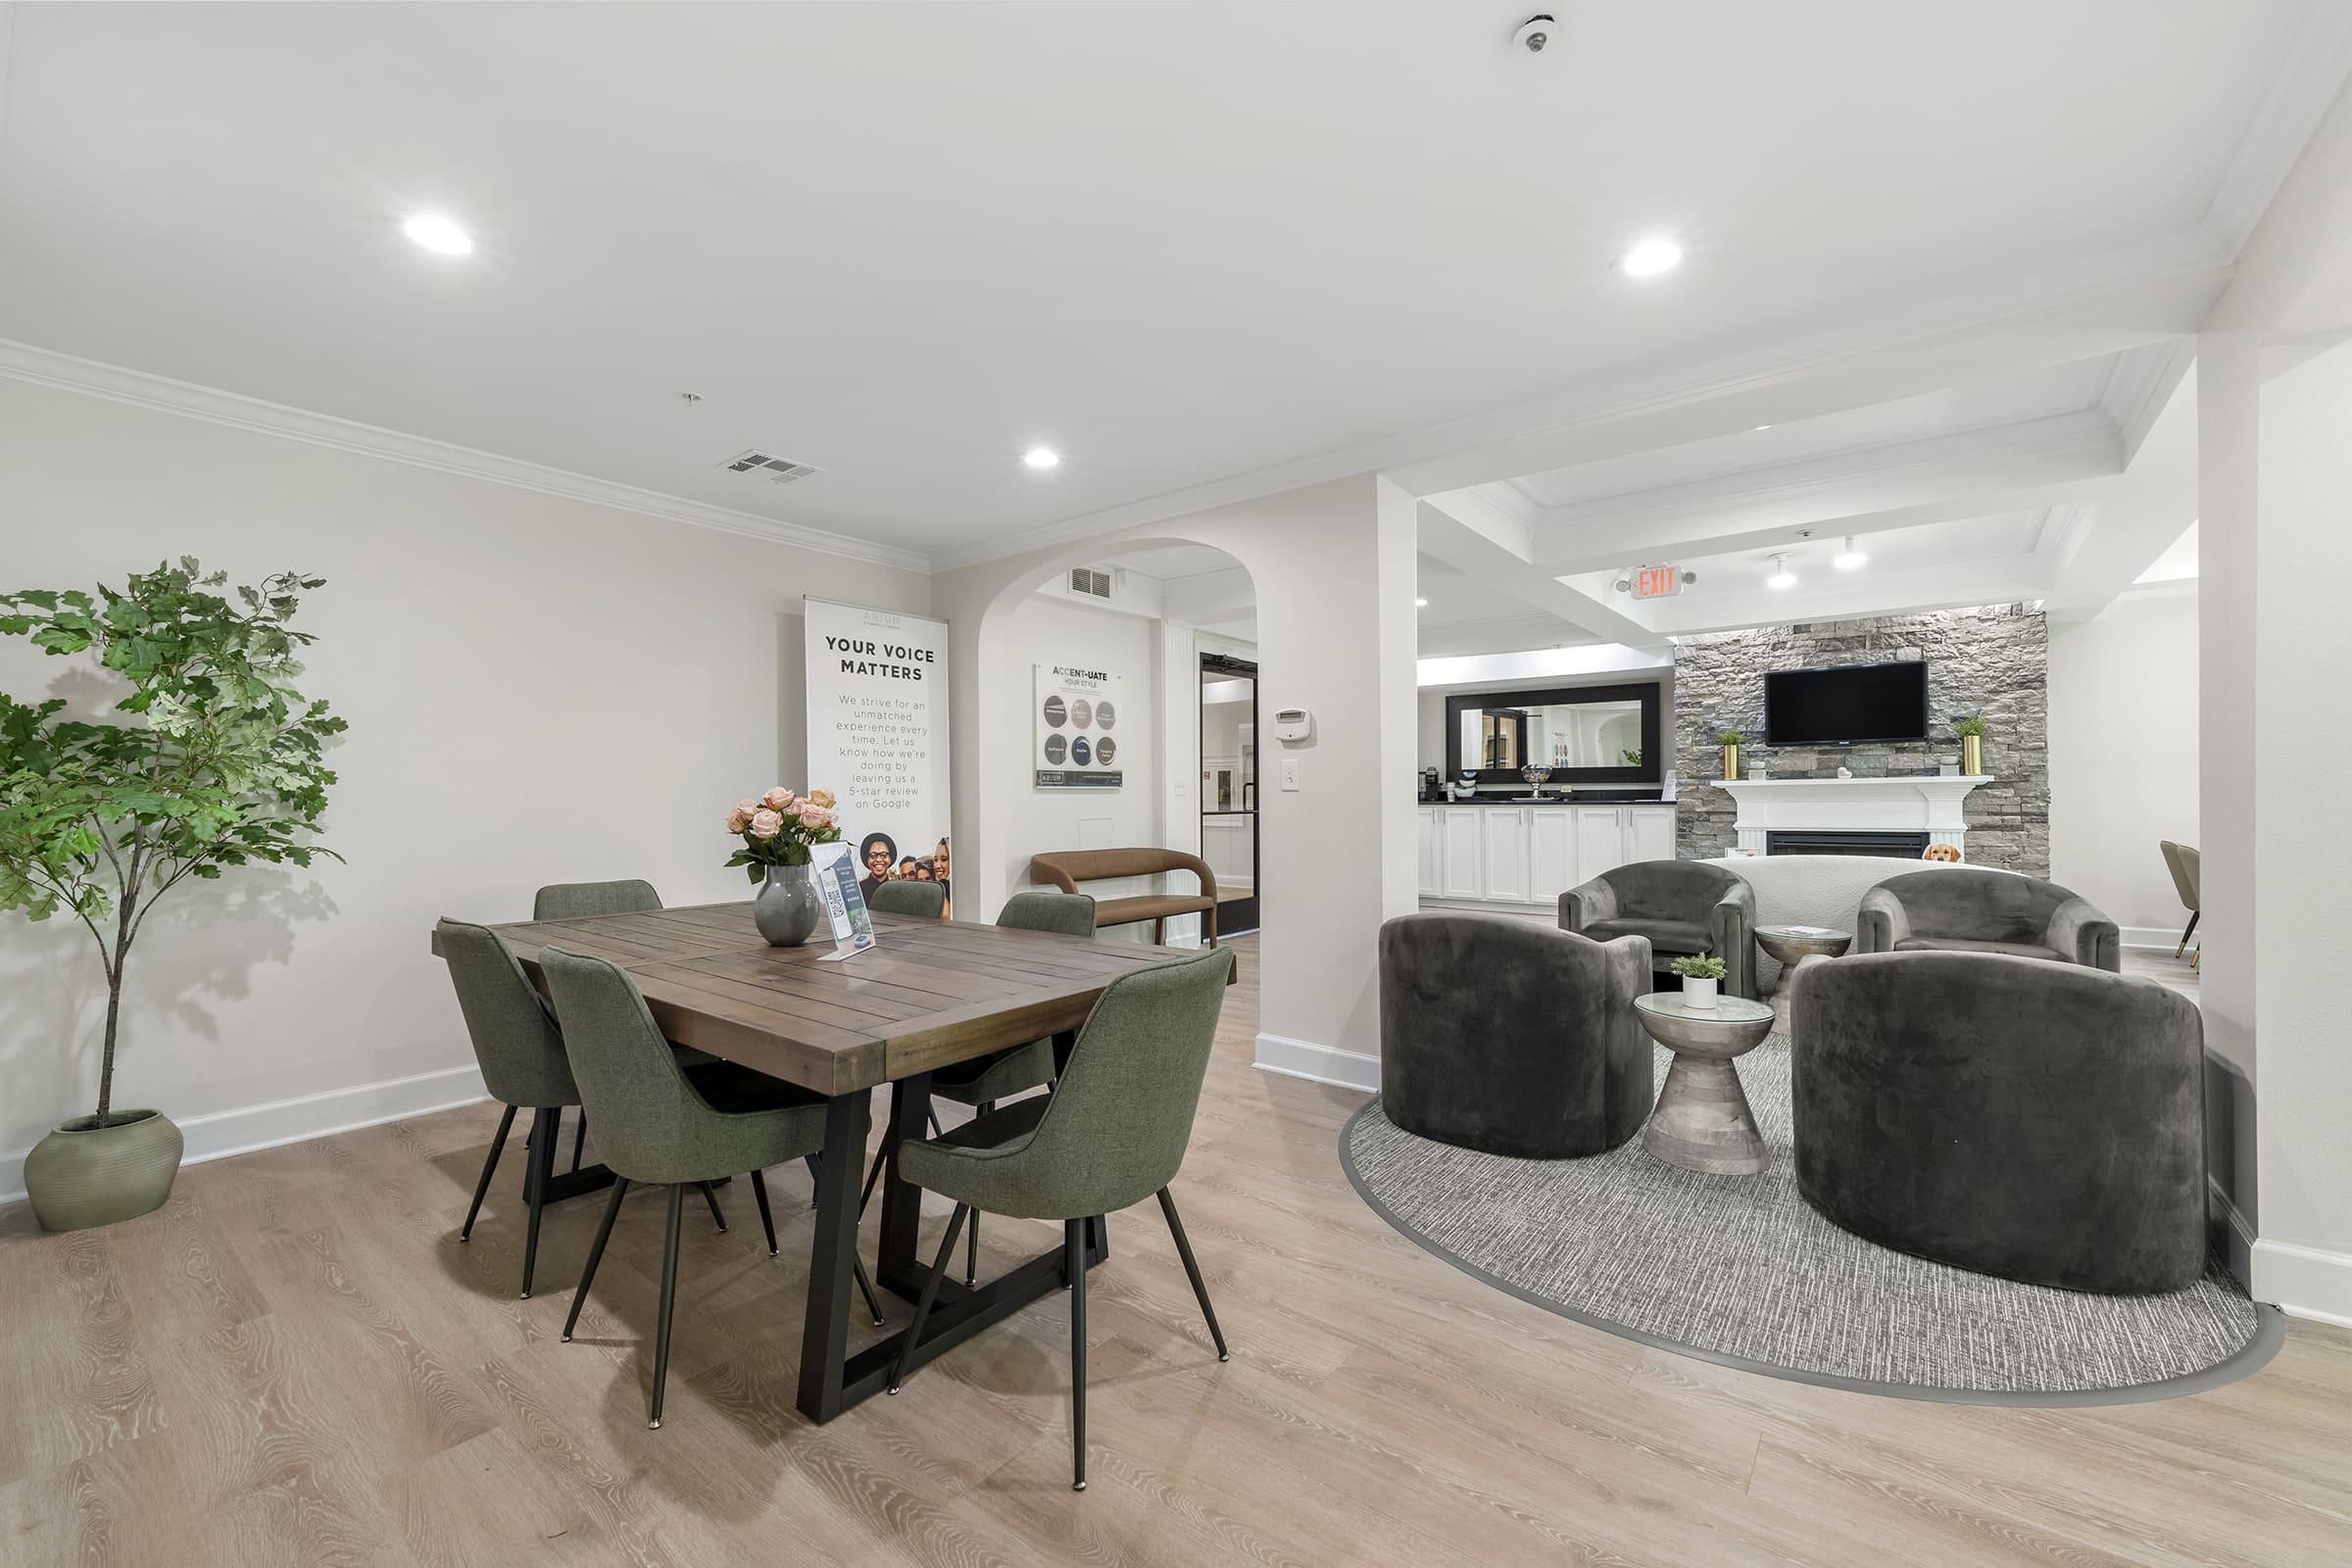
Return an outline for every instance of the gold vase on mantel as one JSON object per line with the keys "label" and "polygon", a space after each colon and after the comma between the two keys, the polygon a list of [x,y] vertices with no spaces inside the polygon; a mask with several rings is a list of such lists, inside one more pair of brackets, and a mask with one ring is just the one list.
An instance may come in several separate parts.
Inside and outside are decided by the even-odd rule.
{"label": "gold vase on mantel", "polygon": [[1736,745],[1723,745],[1721,749],[1722,754],[1723,781],[1736,781],[1739,777],[1740,747]]}
{"label": "gold vase on mantel", "polygon": [[1961,767],[1962,774],[1969,776],[1981,776],[1984,772],[1981,735],[1972,734],[1961,737],[1963,746]]}

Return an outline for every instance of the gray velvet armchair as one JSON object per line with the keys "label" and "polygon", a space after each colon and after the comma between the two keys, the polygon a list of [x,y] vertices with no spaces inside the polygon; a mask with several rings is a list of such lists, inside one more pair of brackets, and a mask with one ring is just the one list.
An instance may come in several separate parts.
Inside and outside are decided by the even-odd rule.
{"label": "gray velvet armchair", "polygon": [[1405,1132],[1462,1147],[1525,1158],[1565,1158],[1601,1153],[1631,1139],[1648,1113],[1653,1099],[1653,1048],[1632,1004],[1650,982],[1648,943],[1632,937],[1602,943],[1501,915],[1430,911],[1399,916],[1385,922],[1380,933],[1381,1097],[1385,1115]]}
{"label": "gray velvet armchair", "polygon": [[2030,877],[1976,867],[1948,867],[1892,877],[1865,894],[1860,902],[1855,954],[1923,951],[1989,953],[2066,962],[2120,973],[2120,936],[2117,925],[2086,901],[2063,886]]}
{"label": "gray velvet armchair", "polygon": [[1755,920],[1754,894],[1739,875],[1709,862],[1677,859],[1642,861],[1617,867],[1561,895],[1558,907],[1559,928],[1604,942],[1631,935],[1644,936],[1660,964],[1680,956],[1711,955],[1725,961],[1724,993],[1751,999],[1757,994],[1752,937]]}
{"label": "gray velvet armchair", "polygon": [[2006,1279],[2093,1293],[2133,1294],[2179,1290],[2199,1278],[2206,1261],[2202,1026],[2196,1004],[2153,981],[1998,954],[1908,951],[1809,963],[1793,1001],[1792,1110],[1796,1177],[1804,1199],[1841,1228],[1886,1247]]}

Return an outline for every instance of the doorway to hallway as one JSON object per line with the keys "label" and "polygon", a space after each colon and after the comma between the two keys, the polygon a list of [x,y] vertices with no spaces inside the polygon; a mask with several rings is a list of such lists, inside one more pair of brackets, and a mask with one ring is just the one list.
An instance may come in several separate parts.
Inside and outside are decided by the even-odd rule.
{"label": "doorway to hallway", "polygon": [[1214,652],[1200,655],[1200,852],[1219,887],[1216,926],[1220,938],[1255,931],[1259,928],[1257,720],[1257,665],[1252,662]]}

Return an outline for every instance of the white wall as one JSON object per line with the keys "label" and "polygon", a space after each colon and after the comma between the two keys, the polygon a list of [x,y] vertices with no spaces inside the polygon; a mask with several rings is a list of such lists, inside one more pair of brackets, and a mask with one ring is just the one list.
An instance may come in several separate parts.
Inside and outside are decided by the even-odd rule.
{"label": "white wall", "polygon": [[[1415,538],[1413,502],[1388,482],[1364,475],[1213,509],[1119,534],[940,574],[933,579],[935,611],[955,624],[959,673],[955,733],[957,845],[981,853],[984,906],[1005,891],[1004,857],[987,844],[1023,781],[1025,742],[980,721],[993,707],[985,688],[1016,662],[1006,651],[1011,614],[1040,579],[1078,561],[1163,543],[1204,543],[1237,558],[1256,587],[1261,716],[1292,705],[1315,711],[1315,736],[1305,747],[1263,746],[1263,922],[1258,1059],[1262,1065],[1365,1085],[1376,1076],[1379,1036],[1375,956],[1381,919],[1416,906],[1412,801]],[[1278,788],[1284,759],[1298,762],[1298,789]]]}
{"label": "white wall", "polygon": [[2123,927],[2126,944],[2172,948],[2187,918],[2158,850],[2160,840],[2199,845],[2198,714],[2198,604],[2194,580],[2126,593],[2090,621],[2053,627],[2048,652],[2048,710],[2052,879],[2082,894]]}
{"label": "white wall", "polygon": [[[1038,663],[1080,663],[1121,676],[1118,764],[1127,776],[1117,791],[1039,790],[1027,776],[1004,798],[1004,810],[985,843],[1010,889],[1029,885],[1028,862],[1034,854],[1062,850],[1160,845],[1161,737],[1159,683],[1155,674],[1154,621],[1048,594],[1030,596],[1011,611],[1003,663],[983,674],[982,686],[992,721],[1016,738],[1025,757],[1033,734],[1033,666]],[[1148,890],[1144,882],[1098,883],[1087,890],[1104,899]],[[1149,942],[1151,925],[1106,929],[1104,939]],[[993,919],[993,904],[957,907],[962,919]]]}
{"label": "white wall", "polygon": [[[555,880],[644,875],[673,903],[743,897],[741,873],[723,870],[722,812],[735,799],[779,780],[797,785],[803,757],[801,595],[928,611],[926,577],[92,397],[0,379],[0,581],[13,588],[111,581],[184,552],[246,581],[289,566],[326,577],[297,623],[318,635],[305,687],[349,718],[323,841],[350,858],[304,874],[256,869],[175,891],[131,957],[116,1103],[160,1106],[187,1127],[193,1156],[453,1102],[481,1093],[445,972],[426,948],[435,917],[527,918],[534,888]],[[100,974],[85,932],[0,914],[0,1199],[21,1191],[21,1153],[55,1122],[94,1103]],[[36,698],[70,671],[14,639],[0,639],[0,685]]]}

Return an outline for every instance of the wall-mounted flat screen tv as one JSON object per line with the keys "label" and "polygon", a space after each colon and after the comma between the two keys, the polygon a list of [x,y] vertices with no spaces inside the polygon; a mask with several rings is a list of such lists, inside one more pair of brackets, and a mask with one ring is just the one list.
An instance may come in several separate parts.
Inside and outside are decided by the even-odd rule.
{"label": "wall-mounted flat screen tv", "polygon": [[1923,740],[1928,733],[1928,665],[1923,660],[1887,663],[1771,671],[1765,675],[1766,741],[1775,746],[1841,744]]}

